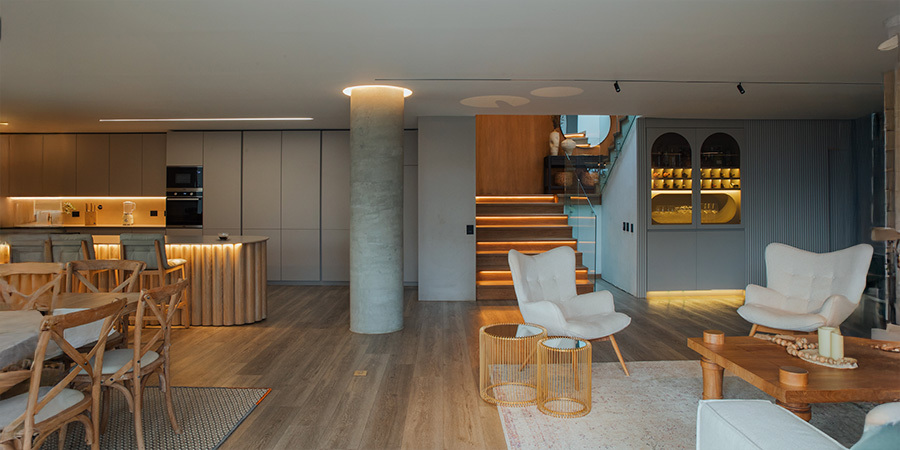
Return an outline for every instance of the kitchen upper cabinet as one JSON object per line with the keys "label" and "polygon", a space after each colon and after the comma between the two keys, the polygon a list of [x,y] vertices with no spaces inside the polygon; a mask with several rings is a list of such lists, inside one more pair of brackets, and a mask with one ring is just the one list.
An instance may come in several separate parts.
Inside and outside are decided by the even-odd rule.
{"label": "kitchen upper cabinet", "polygon": [[322,229],[337,229],[350,230],[350,144],[349,131],[323,131],[322,136],[321,202],[328,207],[322,209]]}
{"label": "kitchen upper cabinet", "polygon": [[142,136],[138,134],[115,134],[110,136],[109,168],[109,194],[115,196],[142,196]]}
{"label": "kitchen upper cabinet", "polygon": [[76,141],[76,148],[77,186],[75,195],[82,196],[109,196],[109,160],[110,136],[106,134],[78,134]]}
{"label": "kitchen upper cabinet", "polygon": [[[212,133],[196,132],[167,132],[166,159],[166,165],[173,166],[197,166],[204,165],[204,135],[209,135]],[[240,136],[239,131],[236,135]]]}
{"label": "kitchen upper cabinet", "polygon": [[166,178],[167,138],[166,134],[144,134],[142,137],[142,187],[141,191],[143,196],[166,196]]}
{"label": "kitchen upper cabinet", "polygon": [[42,159],[43,151],[43,135],[10,135],[8,155],[9,161],[9,190],[10,196],[32,196],[41,195],[43,188],[43,163]]}
{"label": "kitchen upper cabinet", "polygon": [[43,185],[41,195],[46,196],[70,196],[76,194],[76,136],[72,134],[53,134],[43,136],[43,164],[42,171]]}
{"label": "kitchen upper cabinet", "polygon": [[[283,200],[284,196],[281,190],[282,178],[282,133],[278,131],[254,131],[243,133],[243,149],[242,208],[243,220],[242,224],[244,229],[281,229],[281,210],[280,205]],[[270,245],[269,253],[273,252]]]}
{"label": "kitchen upper cabinet", "polygon": [[9,196],[9,141],[10,135],[0,135],[0,196]]}
{"label": "kitchen upper cabinet", "polygon": [[[241,183],[242,137],[241,132],[205,132],[202,137],[203,147],[203,157],[201,162],[204,168],[203,193],[203,221],[204,228],[241,228],[241,198],[242,192]],[[278,204],[270,202],[270,206]],[[172,165],[170,159],[167,164]]]}
{"label": "kitchen upper cabinet", "polygon": [[[321,133],[317,131],[286,131],[282,133],[281,171],[281,228],[297,230],[314,230],[320,228],[320,151]],[[316,265],[316,273],[318,278],[318,265]]]}

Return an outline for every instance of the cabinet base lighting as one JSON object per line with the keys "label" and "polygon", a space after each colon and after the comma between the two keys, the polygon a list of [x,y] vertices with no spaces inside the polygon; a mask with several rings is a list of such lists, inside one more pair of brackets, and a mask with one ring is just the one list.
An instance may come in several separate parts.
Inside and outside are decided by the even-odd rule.
{"label": "cabinet base lighting", "polygon": [[134,118],[112,119],[99,119],[100,122],[222,122],[245,121],[310,121],[314,118],[306,117],[247,117],[243,118]]}

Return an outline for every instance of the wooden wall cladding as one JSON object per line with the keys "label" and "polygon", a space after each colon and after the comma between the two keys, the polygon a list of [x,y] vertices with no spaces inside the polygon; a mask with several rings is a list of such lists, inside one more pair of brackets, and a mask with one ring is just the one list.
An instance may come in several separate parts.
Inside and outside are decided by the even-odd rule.
{"label": "wooden wall cladding", "polygon": [[549,135],[553,128],[552,116],[478,115],[476,119],[476,195],[514,195],[543,193],[543,158],[549,154]]}

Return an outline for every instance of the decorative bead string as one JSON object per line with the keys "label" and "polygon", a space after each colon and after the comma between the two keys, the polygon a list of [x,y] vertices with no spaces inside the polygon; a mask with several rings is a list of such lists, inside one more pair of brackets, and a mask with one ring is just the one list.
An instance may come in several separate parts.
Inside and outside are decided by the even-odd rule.
{"label": "decorative bead string", "polygon": [[817,353],[813,355],[806,353],[802,353],[801,350],[814,349],[818,348],[818,342],[812,342],[805,337],[799,337],[787,335],[763,335],[757,334],[755,337],[772,342],[785,347],[788,354],[808,361],[834,365],[849,365],[854,364],[858,361],[854,358],[842,357],[844,358],[833,358],[822,356]]}

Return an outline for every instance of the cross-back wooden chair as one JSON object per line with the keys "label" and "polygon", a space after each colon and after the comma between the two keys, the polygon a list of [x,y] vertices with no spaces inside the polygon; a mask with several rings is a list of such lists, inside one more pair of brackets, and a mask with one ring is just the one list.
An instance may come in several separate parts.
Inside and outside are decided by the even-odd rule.
{"label": "cross-back wooden chair", "polygon": [[60,291],[64,266],[59,263],[33,263],[20,263],[0,264],[0,309],[15,310],[39,309],[51,312],[55,308],[57,297]]}
{"label": "cross-back wooden chair", "polygon": [[[144,262],[127,260],[80,260],[69,262],[66,266],[66,292],[73,292],[81,286],[92,292],[135,292],[137,288],[137,282],[146,265]],[[91,279],[93,274],[99,271],[108,271],[110,278],[105,286],[98,287]]]}
{"label": "cross-back wooden chair", "polygon": [[[172,323],[179,303],[190,280],[181,280],[176,283],[143,291],[137,306],[132,347],[131,349],[118,349],[108,351],[102,365],[102,386],[116,389],[124,394],[129,407],[134,416],[136,439],[140,450],[145,449],[143,434],[141,409],[143,389],[145,385],[144,378],[156,372],[159,379],[160,390],[164,393],[169,420],[174,431],[178,434],[182,431],[176,420],[171,392],[169,354]],[[145,328],[144,323],[149,316],[159,322],[159,328]]]}
{"label": "cross-back wooden chair", "polygon": [[[94,450],[99,449],[99,417],[91,411],[99,411],[100,389],[100,371],[94,368],[103,364],[107,336],[115,321],[124,308],[127,300],[121,299],[105,305],[64,315],[46,316],[42,322],[38,342],[31,369],[7,372],[0,376],[0,387],[30,378],[29,392],[0,401],[0,417],[7,418],[0,425],[0,448],[26,449],[39,448],[51,433],[59,429],[60,449],[64,444],[67,424],[77,421],[84,425],[86,441]],[[41,387],[41,378],[45,357],[51,340],[83,370],[73,370],[53,386]],[[84,353],[74,348],[64,337],[66,329],[84,325],[99,320],[103,321],[97,343]],[[86,373],[88,391],[67,388],[80,373]]]}

